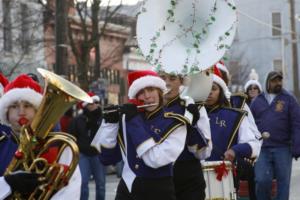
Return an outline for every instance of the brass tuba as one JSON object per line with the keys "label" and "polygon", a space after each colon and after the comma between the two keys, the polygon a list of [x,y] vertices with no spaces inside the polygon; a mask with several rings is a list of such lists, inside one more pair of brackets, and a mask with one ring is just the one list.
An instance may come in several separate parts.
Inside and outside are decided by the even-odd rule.
{"label": "brass tuba", "polygon": [[[61,188],[66,185],[74,172],[77,166],[79,158],[79,150],[74,137],[66,133],[60,132],[50,132],[63,114],[74,104],[79,101],[85,101],[92,104],[92,100],[88,94],[75,85],[55,74],[44,69],[38,68],[38,72],[45,78],[46,84],[43,99],[31,124],[23,126],[20,134],[19,145],[14,157],[6,170],[5,174],[8,174],[18,170],[22,170],[30,172],[35,172],[42,175],[46,179],[46,183],[41,186],[36,188],[34,192],[28,196],[24,197],[19,193],[15,191],[12,195],[12,199],[40,199],[47,200]],[[50,163],[42,156],[45,153],[53,146],[57,147],[57,156],[55,160]],[[60,158],[65,150],[71,150],[72,154],[72,158],[71,162],[64,166],[58,163]]]}

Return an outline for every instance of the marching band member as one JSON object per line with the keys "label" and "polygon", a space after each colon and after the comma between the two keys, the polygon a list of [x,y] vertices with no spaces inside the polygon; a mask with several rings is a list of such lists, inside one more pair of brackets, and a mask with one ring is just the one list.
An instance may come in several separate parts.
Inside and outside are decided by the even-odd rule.
{"label": "marching band member", "polygon": [[[0,147],[1,160],[5,161],[0,163],[4,170],[8,166],[14,155],[13,152],[17,151],[19,136],[21,129],[21,125],[30,124],[32,121],[42,100],[42,89],[39,84],[26,75],[21,75],[4,87],[4,94],[0,100],[0,120],[11,128],[13,137],[7,137],[4,142]],[[0,179],[0,199],[3,199],[7,197],[13,192],[18,192],[24,195],[30,195],[36,187],[45,183],[45,178],[35,172],[17,171],[3,177],[3,170]],[[78,167],[77,167],[68,184],[53,195],[51,199],[62,199],[64,198],[79,199],[80,193],[81,176]],[[60,164],[64,165],[69,163],[71,158],[70,159],[71,152],[66,149],[63,153],[59,161]],[[56,154],[51,153],[51,152],[43,155],[48,161],[55,160]]]}
{"label": "marching band member", "polygon": [[[247,112],[246,118],[249,122],[250,124],[250,128],[253,133],[257,139],[260,139],[262,137],[260,132],[259,132],[257,127],[253,116],[251,111],[249,107],[246,103],[247,99],[247,95],[241,93],[235,94],[230,94],[232,93],[228,90],[226,93],[226,97],[230,100],[230,106],[234,108],[242,109],[242,110]],[[220,61],[215,65],[219,70],[221,72],[221,76],[227,87],[229,83],[229,79],[230,75],[228,70],[224,63]]]}
{"label": "marching band member", "polygon": [[[12,157],[14,154],[14,149],[16,149],[16,147],[11,148],[11,146],[17,145],[15,143],[11,142],[13,140],[9,140],[9,142],[7,142],[8,138],[14,137],[13,136],[11,129],[7,126],[1,123],[1,120],[0,122],[0,164],[1,162],[0,169],[0,176],[2,176],[3,175],[7,165],[9,164],[10,160],[6,160],[4,159],[8,153]],[[4,90],[4,88],[9,82],[7,78],[1,73],[0,74],[0,99],[3,94]]]}
{"label": "marching band member", "polygon": [[[230,95],[230,103],[231,107],[239,109],[246,111],[247,115],[245,116],[248,121],[250,125],[250,128],[252,132],[255,136],[257,140],[261,139],[263,137],[262,136],[257,127],[251,110],[250,109],[248,102],[250,101],[251,97],[246,94],[242,93],[236,93],[234,94],[228,93],[232,95]],[[237,165],[237,179],[243,179],[244,175],[248,182],[248,187],[250,200],[254,200],[256,199],[255,194],[255,190],[254,169],[253,164],[246,161],[240,160],[238,160]],[[230,74],[227,68],[224,64],[223,62],[216,63],[216,67],[220,70],[222,79],[223,79],[227,86],[228,86]],[[246,83],[245,88],[253,84],[258,85],[256,86],[260,88],[261,91],[261,87],[258,81],[254,80],[251,80]],[[260,145],[262,145],[262,140],[260,140]],[[237,184],[237,189],[239,189],[239,184]],[[259,156],[259,151],[258,154]]]}
{"label": "marching band member", "polygon": [[211,92],[208,97],[205,104],[210,120],[213,147],[211,155],[207,160],[208,161],[227,160],[232,161],[235,159],[253,158],[258,156],[260,149],[260,143],[255,137],[253,133],[250,128],[249,121],[245,118],[246,112],[236,109],[229,108],[230,104],[225,96],[228,90],[228,89],[224,81],[221,77],[221,74],[218,68],[214,67],[213,84]]}
{"label": "marching band member", "polygon": [[[209,161],[220,161],[224,160],[231,161],[248,159],[257,157],[260,149],[260,142],[256,138],[250,128],[249,121],[245,118],[246,112],[239,109],[231,108],[228,99],[228,89],[224,81],[221,77],[221,74],[217,67],[214,67],[213,84],[211,91],[205,103],[205,104],[210,120],[212,141],[213,147],[211,155],[206,161],[205,165],[213,164]],[[219,162],[221,163],[213,168],[217,180],[221,180],[224,174],[227,170],[227,164],[224,162]],[[214,187],[214,185],[209,185],[210,187]],[[234,188],[232,188],[232,192],[234,192]]]}
{"label": "marching band member", "polygon": [[129,87],[128,96],[136,102],[141,102],[146,105],[149,104],[158,104],[154,106],[145,107],[143,111],[138,111],[137,106],[133,104],[126,104],[120,107],[121,118],[118,112],[111,112],[104,115],[104,121],[92,143],[101,153],[99,158],[108,165],[119,160],[117,158],[121,148],[124,165],[122,177],[117,189],[116,200],[138,199],[149,200],[176,200],[172,175],[173,163],[178,157],[184,148],[187,130],[186,126],[187,120],[179,114],[164,112],[163,108],[163,93],[166,89],[166,84],[155,72],[146,70],[132,72],[128,74],[128,79]]}
{"label": "marching band member", "polygon": [[[179,75],[168,74],[164,72],[160,72],[160,77],[165,81],[169,91],[164,95],[165,103],[165,111],[174,112],[183,115],[187,112],[193,113],[192,125],[196,127],[191,126],[188,130],[185,148],[176,161],[174,165],[174,181],[177,200],[198,200],[205,199],[205,188],[206,186],[199,159],[205,159],[206,157],[202,155],[209,149],[209,155],[212,148],[209,148],[207,143],[210,142],[211,137],[209,121],[205,108],[198,110],[198,106],[194,103],[192,99],[182,99],[179,94],[180,88],[183,82],[183,78]],[[195,151],[199,154],[194,155]]]}

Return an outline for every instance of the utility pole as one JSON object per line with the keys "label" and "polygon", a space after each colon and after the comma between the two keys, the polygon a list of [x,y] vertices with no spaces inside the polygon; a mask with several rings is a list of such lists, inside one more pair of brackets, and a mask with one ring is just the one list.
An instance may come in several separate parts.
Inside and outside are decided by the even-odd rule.
{"label": "utility pole", "polygon": [[95,81],[99,78],[100,74],[100,54],[99,35],[99,23],[100,19],[99,18],[100,6],[101,0],[94,0],[92,6],[92,35],[95,51],[95,62],[93,76],[92,78],[94,82]]}
{"label": "utility pole", "polygon": [[299,81],[298,82],[299,76],[298,61],[298,57],[297,40],[297,35],[295,21],[295,4],[294,0],[289,0],[290,8],[290,20],[291,28],[292,52],[292,58],[293,76],[293,83],[294,93],[297,99],[300,100]]}
{"label": "utility pole", "polygon": [[66,75],[66,70],[68,63],[67,33],[68,21],[67,22],[68,14],[68,0],[56,0],[56,9],[55,25],[56,53],[56,57],[55,72],[60,75]]}

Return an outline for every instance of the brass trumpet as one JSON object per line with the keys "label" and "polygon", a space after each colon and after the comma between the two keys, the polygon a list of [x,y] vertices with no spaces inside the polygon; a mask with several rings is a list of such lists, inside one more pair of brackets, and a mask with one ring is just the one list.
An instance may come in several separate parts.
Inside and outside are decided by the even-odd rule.
{"label": "brass trumpet", "polygon": [[[34,199],[47,200],[60,189],[66,185],[74,172],[77,166],[79,158],[79,150],[74,137],[66,133],[60,132],[50,132],[63,114],[74,104],[78,101],[85,101],[89,103],[93,102],[89,95],[73,84],[57,75],[44,69],[39,68],[38,71],[45,79],[46,83],[46,87],[42,101],[31,124],[23,126],[21,130],[18,149],[14,157],[6,170],[5,174],[9,174],[18,170],[22,170],[39,174],[46,178],[46,183],[41,187],[36,188],[33,193],[25,197],[16,191],[12,195],[12,199]],[[72,160],[67,167],[59,164],[60,157],[67,148],[71,150],[72,154]],[[42,156],[53,146],[57,147],[57,157],[51,164]]]}

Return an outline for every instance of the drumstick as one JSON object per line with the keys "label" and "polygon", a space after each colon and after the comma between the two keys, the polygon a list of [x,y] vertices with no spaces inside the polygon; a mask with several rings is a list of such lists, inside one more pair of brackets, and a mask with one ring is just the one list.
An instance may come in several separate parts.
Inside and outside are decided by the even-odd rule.
{"label": "drumstick", "polygon": [[270,137],[270,133],[268,132],[264,132],[262,133],[260,138],[257,139],[259,140],[264,140],[269,138]]}
{"label": "drumstick", "polygon": [[[235,159],[238,161],[244,161],[252,165],[253,166],[257,158],[248,158],[246,157],[242,158],[235,156]],[[223,160],[225,160],[224,153],[226,152],[222,153],[224,152],[217,146],[213,144],[213,150],[217,152],[216,153],[220,154],[220,158]]]}

